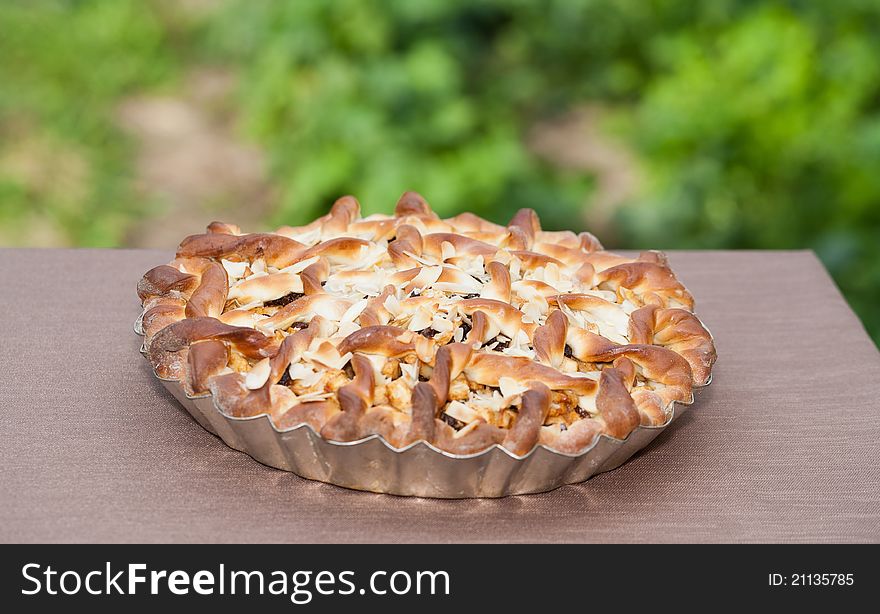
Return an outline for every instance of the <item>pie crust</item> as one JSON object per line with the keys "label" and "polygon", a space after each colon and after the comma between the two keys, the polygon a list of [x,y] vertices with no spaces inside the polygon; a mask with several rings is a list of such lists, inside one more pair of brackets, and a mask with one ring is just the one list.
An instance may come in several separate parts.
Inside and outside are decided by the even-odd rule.
{"label": "pie crust", "polygon": [[467,213],[441,220],[418,193],[407,192],[399,199],[393,215],[360,216],[360,205],[351,195],[337,200],[328,214],[303,227],[282,227],[272,233],[243,234],[237,226],[213,221],[205,233],[184,238],[172,262],[149,270],[138,283],[146,354],[160,378],[180,381],[188,395],[210,394],[220,411],[238,419],[266,414],[280,432],[308,424],[326,440],[350,442],[377,435],[399,450],[421,439],[451,454],[474,454],[498,444],[520,457],[539,444],[564,454],[577,454],[591,447],[600,434],[623,440],[638,426],[665,425],[675,402],[689,402],[693,387],[708,384],[716,354],[712,337],[693,312],[693,297],[674,276],[663,253],[651,250],[631,258],[607,252],[592,234],[542,230],[536,212],[524,208],[504,227]]}

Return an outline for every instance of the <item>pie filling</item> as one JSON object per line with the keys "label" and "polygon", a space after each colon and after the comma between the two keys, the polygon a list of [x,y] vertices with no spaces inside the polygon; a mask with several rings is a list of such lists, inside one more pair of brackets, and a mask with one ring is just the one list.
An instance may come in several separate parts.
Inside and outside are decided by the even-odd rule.
{"label": "pie filling", "polygon": [[646,252],[633,259],[607,252],[590,233],[543,232],[534,211],[521,210],[506,227],[466,214],[441,220],[418,194],[405,193],[392,215],[360,216],[359,204],[351,197],[340,198],[327,215],[304,227],[282,227],[273,233],[245,234],[232,224],[211,223],[206,233],[185,238],[171,263],[150,270],[139,283],[148,356],[159,376],[179,379],[191,394],[210,392],[221,409],[234,417],[267,414],[281,430],[308,423],[327,439],[349,441],[377,434],[399,448],[422,439],[452,453],[474,453],[499,443],[515,454],[527,454],[537,443],[570,454],[589,447],[600,433],[623,439],[638,425],[663,425],[675,401],[689,401],[693,386],[707,383],[716,354],[711,337],[693,313],[693,298],[674,276],[661,252]]}

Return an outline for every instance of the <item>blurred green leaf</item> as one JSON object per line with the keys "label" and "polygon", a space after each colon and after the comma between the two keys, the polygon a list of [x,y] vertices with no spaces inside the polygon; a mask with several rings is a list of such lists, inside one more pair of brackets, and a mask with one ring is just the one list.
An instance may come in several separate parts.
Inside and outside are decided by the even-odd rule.
{"label": "blurred green leaf", "polygon": [[[26,240],[28,227],[48,229],[47,241],[86,245],[118,245],[127,228],[155,205],[132,186],[133,146],[117,129],[113,110],[126,95],[173,90],[192,66],[225,64],[240,80],[236,103],[243,134],[266,150],[276,196],[268,223],[301,224],[324,212],[340,194],[355,193],[366,212],[388,211],[404,189],[420,190],[444,216],[468,209],[503,223],[520,207],[535,207],[547,228],[582,229],[592,194],[603,187],[589,166],[566,164],[527,145],[535,128],[588,107],[604,109],[604,129],[625,143],[642,178],[635,191],[611,204],[613,247],[706,248],[815,248],[875,337],[880,340],[880,94],[880,4],[859,0],[771,3],[749,0],[684,3],[671,0],[486,0],[301,0],[290,2],[227,0],[195,10],[169,0],[39,0],[0,3],[0,230],[4,241]],[[568,147],[585,146],[573,132]]]}

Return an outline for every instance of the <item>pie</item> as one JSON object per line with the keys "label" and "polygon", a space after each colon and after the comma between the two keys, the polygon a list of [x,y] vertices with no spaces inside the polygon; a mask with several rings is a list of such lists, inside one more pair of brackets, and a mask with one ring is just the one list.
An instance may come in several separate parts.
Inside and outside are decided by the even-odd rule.
{"label": "pie", "polygon": [[267,416],[280,432],[307,424],[328,441],[350,442],[377,435],[398,450],[422,440],[447,453],[467,455],[498,445],[519,457],[540,444],[563,454],[578,454],[590,448],[601,434],[624,440],[637,426],[661,426],[669,420],[675,402],[690,402],[693,388],[707,384],[716,355],[712,337],[693,312],[693,297],[673,274],[663,253],[649,250],[633,258],[605,251],[593,234],[542,230],[536,212],[524,208],[504,227],[467,212],[442,220],[419,194],[408,192],[399,199],[393,215],[361,216],[359,202],[349,195],[336,201],[328,214],[305,226],[248,235],[232,224],[212,222],[204,233],[184,238],[172,262],[149,270],[138,283],[146,354],[160,378],[179,381],[190,396],[211,394],[217,408],[230,417]]}

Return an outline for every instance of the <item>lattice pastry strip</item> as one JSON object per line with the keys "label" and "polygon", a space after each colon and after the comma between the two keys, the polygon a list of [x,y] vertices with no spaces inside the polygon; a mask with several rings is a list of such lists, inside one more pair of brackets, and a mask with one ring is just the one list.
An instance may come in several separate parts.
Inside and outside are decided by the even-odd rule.
{"label": "lattice pastry strip", "polygon": [[352,441],[376,434],[398,448],[422,440],[451,453],[472,454],[497,444],[521,456],[540,443],[562,453],[577,453],[590,446],[600,433],[623,440],[637,425],[663,425],[674,402],[689,400],[693,386],[707,384],[716,355],[712,338],[693,313],[693,298],[673,274],[663,253],[646,251],[634,259],[607,252],[590,233],[544,232],[534,211],[522,210],[504,227],[467,213],[441,220],[417,193],[405,193],[392,215],[361,217],[359,203],[351,196],[337,200],[328,214],[303,227],[283,227],[272,233],[245,234],[235,225],[213,222],[205,233],[184,238],[173,261],[148,271],[138,285],[147,353],[159,377],[181,380],[189,394],[212,394],[219,408],[231,416],[268,415],[279,430],[308,424],[328,440]]}

